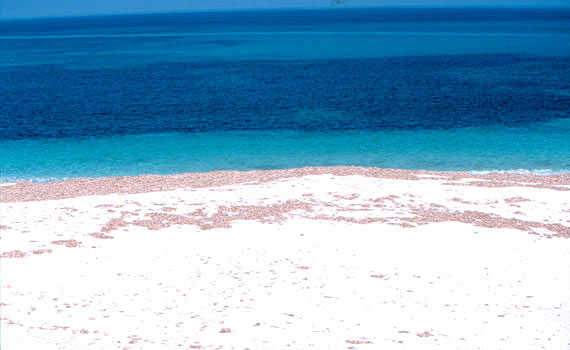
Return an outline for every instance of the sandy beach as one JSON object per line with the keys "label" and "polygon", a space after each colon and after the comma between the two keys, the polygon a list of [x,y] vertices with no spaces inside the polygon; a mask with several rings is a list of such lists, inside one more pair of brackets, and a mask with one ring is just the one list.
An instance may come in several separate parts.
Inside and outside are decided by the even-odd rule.
{"label": "sandy beach", "polygon": [[461,349],[569,349],[570,338],[570,175],[470,174],[349,167],[334,167],[242,172],[232,171],[192,174],[67,180],[62,182],[4,184],[0,187],[1,241],[1,344],[3,349]]}

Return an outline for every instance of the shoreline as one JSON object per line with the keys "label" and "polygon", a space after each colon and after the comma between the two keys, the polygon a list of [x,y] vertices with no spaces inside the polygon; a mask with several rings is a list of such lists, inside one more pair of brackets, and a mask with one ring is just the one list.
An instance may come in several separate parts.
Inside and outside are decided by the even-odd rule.
{"label": "shoreline", "polygon": [[448,172],[421,170],[412,170],[351,166],[336,166],[332,167],[310,167],[270,170],[262,170],[240,171],[229,170],[200,173],[187,173],[168,175],[146,175],[88,178],[76,178],[67,180],[38,183],[23,181],[12,183],[2,183],[0,187],[0,202],[36,201],[73,198],[83,196],[117,194],[131,194],[172,190],[180,188],[197,188],[227,186],[250,182],[267,182],[276,180],[315,175],[353,176],[354,175],[382,179],[399,179],[414,180],[439,179],[449,181],[460,181],[466,179],[479,180],[474,185],[490,187],[525,186],[555,189],[565,191],[570,189],[570,173],[550,175],[545,175],[510,173],[482,173],[477,174],[463,171],[459,172]]}

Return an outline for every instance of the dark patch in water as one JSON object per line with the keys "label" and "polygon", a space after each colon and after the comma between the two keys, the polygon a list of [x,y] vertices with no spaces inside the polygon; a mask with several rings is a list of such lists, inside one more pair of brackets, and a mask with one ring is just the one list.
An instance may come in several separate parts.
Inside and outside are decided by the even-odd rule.
{"label": "dark patch in water", "polygon": [[[444,129],[477,126],[500,125],[510,126],[569,117],[570,98],[556,91],[569,91],[570,59],[566,57],[533,57],[514,55],[457,55],[361,59],[340,59],[297,61],[231,61],[180,63],[164,63],[121,68],[71,69],[58,65],[43,65],[3,68],[0,72],[0,140],[52,137],[80,137],[144,133],[243,130],[383,130]],[[225,41],[213,40],[216,44],[227,45]]]}

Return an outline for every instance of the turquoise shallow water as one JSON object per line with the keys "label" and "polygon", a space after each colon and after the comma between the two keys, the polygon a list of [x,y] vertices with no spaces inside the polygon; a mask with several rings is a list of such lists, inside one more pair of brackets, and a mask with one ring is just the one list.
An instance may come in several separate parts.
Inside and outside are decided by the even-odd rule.
{"label": "turquoise shallow water", "polygon": [[453,171],[512,171],[546,173],[570,172],[570,9],[472,9],[360,9],[200,13],[0,21],[0,181],[34,180],[43,181],[82,177],[284,168],[310,166],[351,165]]}
{"label": "turquoise shallow water", "polygon": [[68,178],[149,174],[166,174],[223,170],[273,169],[310,166],[354,165],[410,169],[425,169],[451,171],[511,171],[547,174],[570,172],[570,159],[567,154],[570,149],[570,120],[566,119],[529,126],[505,128],[501,127],[465,128],[451,130],[395,131],[343,131],[339,132],[267,131],[252,131],[189,133],[172,133],[116,136],[106,138],[21,140],[0,142],[2,150],[2,181],[8,182],[18,180],[47,181]]}

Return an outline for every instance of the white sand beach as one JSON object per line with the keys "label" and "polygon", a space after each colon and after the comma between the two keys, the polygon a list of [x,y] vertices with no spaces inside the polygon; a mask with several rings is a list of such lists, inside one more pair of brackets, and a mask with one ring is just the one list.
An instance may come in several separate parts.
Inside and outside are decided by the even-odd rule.
{"label": "white sand beach", "polygon": [[450,349],[569,349],[570,343],[570,176],[447,173],[347,167],[86,179],[38,184],[21,182],[0,187],[1,241],[1,345],[3,349]]}

